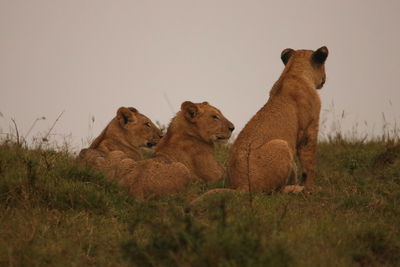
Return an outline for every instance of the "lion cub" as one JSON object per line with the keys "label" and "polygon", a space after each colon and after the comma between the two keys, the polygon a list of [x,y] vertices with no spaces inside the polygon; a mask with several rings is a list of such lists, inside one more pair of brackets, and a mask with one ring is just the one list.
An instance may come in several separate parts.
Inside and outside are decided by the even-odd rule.
{"label": "lion cub", "polygon": [[194,103],[187,101],[181,104],[181,109],[172,120],[165,135],[156,147],[155,157],[150,159],[134,162],[127,160],[122,160],[118,167],[118,171],[114,174],[115,179],[133,195],[137,199],[142,200],[167,196],[181,191],[190,182],[195,180],[204,181],[209,181],[221,179],[225,169],[215,160],[213,153],[214,143],[225,142],[230,138],[231,134],[234,129],[234,125],[222,115],[220,111],[206,102],[200,103]]}
{"label": "lion cub", "polygon": [[120,107],[115,116],[102,132],[92,143],[88,149],[82,149],[78,157],[82,160],[92,165],[102,167],[104,158],[114,154],[118,156],[119,159],[124,158],[129,158],[133,160],[141,160],[142,156],[139,150],[139,147],[152,147],[156,145],[162,136],[162,133],[158,127],[148,118],[144,115],[140,113],[134,108]]}
{"label": "lion cub", "polygon": [[221,111],[211,105],[207,102],[199,103],[194,103],[187,101],[181,104],[181,110],[172,120],[165,136],[156,147],[156,157],[163,157],[183,163],[199,181],[211,181],[221,179],[225,169],[215,160],[213,152],[215,143],[226,143],[230,137],[234,129],[234,125],[229,120],[225,118]]}
{"label": "lion cub", "polygon": [[326,77],[324,64],[328,54],[328,49],[324,46],[315,51],[286,49],[280,54],[285,67],[282,74],[270,92],[270,97],[266,105],[259,110],[240,133],[233,146],[227,166],[228,180],[231,187],[240,191],[265,192],[282,189],[286,191],[300,191],[304,187],[296,186],[286,186],[294,183],[296,179],[296,167],[294,158],[297,153],[303,168],[302,178],[306,189],[310,190],[314,188],[315,159],[321,102],[317,90],[323,87]]}

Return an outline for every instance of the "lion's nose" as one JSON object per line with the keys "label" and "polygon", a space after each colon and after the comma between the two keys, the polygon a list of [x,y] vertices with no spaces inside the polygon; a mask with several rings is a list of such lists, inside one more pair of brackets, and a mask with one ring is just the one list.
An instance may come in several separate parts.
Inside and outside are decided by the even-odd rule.
{"label": "lion's nose", "polygon": [[231,132],[233,132],[235,128],[233,124],[230,124],[229,127],[228,127]]}

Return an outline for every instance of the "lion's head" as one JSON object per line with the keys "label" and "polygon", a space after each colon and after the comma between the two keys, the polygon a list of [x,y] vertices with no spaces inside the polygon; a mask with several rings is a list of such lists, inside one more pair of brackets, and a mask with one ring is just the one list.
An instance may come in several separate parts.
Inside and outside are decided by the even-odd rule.
{"label": "lion's head", "polygon": [[131,107],[120,107],[117,112],[116,120],[117,120],[122,131],[123,137],[129,144],[135,147],[152,147],[156,145],[162,136],[161,130],[148,118],[144,115],[138,112],[135,108]]}
{"label": "lion's head", "polygon": [[281,54],[281,59],[287,67],[290,63],[293,67],[293,65],[302,66],[298,69],[305,69],[311,71],[311,77],[317,89],[321,89],[323,86],[326,80],[325,66],[325,62],[328,56],[328,50],[326,46],[323,46],[315,51],[309,50],[294,50],[290,48],[284,49]]}
{"label": "lion's head", "polygon": [[181,113],[186,121],[189,128],[189,133],[198,137],[208,143],[213,143],[220,142],[224,143],[228,141],[234,129],[234,125],[227,119],[224,116],[221,111],[211,105],[207,102],[199,103],[193,103],[189,101],[184,101],[181,106]]}

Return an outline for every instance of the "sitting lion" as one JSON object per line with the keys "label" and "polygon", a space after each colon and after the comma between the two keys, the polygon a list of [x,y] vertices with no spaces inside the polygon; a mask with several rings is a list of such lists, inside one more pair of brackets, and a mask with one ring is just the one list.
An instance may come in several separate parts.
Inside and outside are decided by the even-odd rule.
{"label": "sitting lion", "polygon": [[111,155],[121,153],[118,157],[129,158],[136,161],[142,159],[142,156],[139,150],[140,147],[152,147],[156,145],[162,136],[162,132],[160,130],[152,121],[132,107],[120,107],[118,110],[116,115],[102,132],[92,143],[88,149],[82,149],[78,157],[85,162],[101,169],[104,169],[104,158]]}
{"label": "sitting lion", "polygon": [[224,169],[216,160],[213,155],[214,143],[225,142],[230,138],[231,134],[234,129],[234,125],[224,117],[220,111],[206,102],[200,103],[194,103],[187,101],[181,105],[181,109],[172,120],[167,130],[166,134],[161,140],[157,146],[154,158],[136,162],[129,160],[122,160],[117,165],[116,172],[112,176],[137,199],[141,200],[165,196],[180,192],[188,183],[195,180],[204,181],[211,181],[221,179],[224,173]]}
{"label": "sitting lion", "polygon": [[260,109],[240,133],[233,146],[227,166],[227,178],[231,188],[246,192],[268,192],[281,189],[285,191],[302,191],[303,186],[286,186],[294,183],[296,179],[296,167],[294,158],[297,153],[303,170],[302,181],[308,191],[314,188],[315,159],[321,102],[317,90],[323,87],[326,77],[324,64],[329,52],[326,47],[322,47],[315,51],[286,49],[280,54],[285,67],[282,74],[271,90],[269,99],[265,106]]}

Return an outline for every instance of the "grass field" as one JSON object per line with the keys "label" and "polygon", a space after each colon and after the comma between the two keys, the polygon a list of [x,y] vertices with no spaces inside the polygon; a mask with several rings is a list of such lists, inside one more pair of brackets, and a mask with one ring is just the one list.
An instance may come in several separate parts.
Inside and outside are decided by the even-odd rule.
{"label": "grass field", "polygon": [[[311,194],[287,195],[278,193],[253,195],[225,194],[215,195],[204,200],[194,207],[188,208],[187,201],[213,187],[223,186],[223,182],[208,185],[194,184],[180,195],[166,199],[144,203],[136,202],[114,183],[95,171],[76,162],[74,156],[66,151],[35,149],[26,149],[11,142],[3,141],[0,145],[0,266],[84,266],[88,265],[105,266],[400,266],[400,146],[399,142],[375,141],[346,141],[340,138],[333,138],[318,145],[318,165],[316,182],[323,190]],[[227,147],[216,150],[217,158],[223,163],[229,152]]]}

